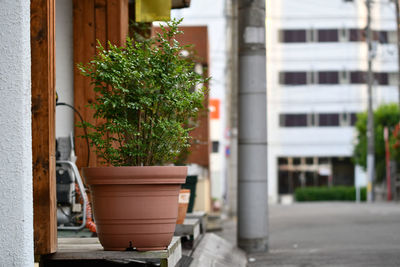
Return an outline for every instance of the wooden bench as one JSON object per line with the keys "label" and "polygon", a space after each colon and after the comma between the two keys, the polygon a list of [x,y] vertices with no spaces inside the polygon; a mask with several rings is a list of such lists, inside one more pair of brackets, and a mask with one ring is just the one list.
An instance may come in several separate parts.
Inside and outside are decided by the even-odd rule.
{"label": "wooden bench", "polygon": [[104,251],[98,239],[99,238],[58,238],[58,249],[56,253],[49,255],[43,257],[40,262],[40,267],[51,267],[55,266],[59,267],[70,266],[76,267],[81,266],[94,266],[98,267],[105,266],[122,266],[125,264],[130,264],[127,266],[150,266],[153,264],[163,267],[172,267],[176,266],[182,257],[182,249],[181,242],[179,237],[174,237],[167,249],[163,250],[142,252],[134,251]]}
{"label": "wooden bench", "polygon": [[198,219],[190,219],[186,218],[183,223],[184,224],[180,224],[176,225],[176,227],[174,235],[181,238],[183,248],[188,249],[194,249],[201,238],[200,224],[200,220]]}
{"label": "wooden bench", "polygon": [[207,223],[208,217],[206,212],[202,211],[195,211],[191,213],[187,213],[186,216],[187,219],[199,219],[200,221],[200,230],[201,234],[204,234],[206,232],[207,228]]}

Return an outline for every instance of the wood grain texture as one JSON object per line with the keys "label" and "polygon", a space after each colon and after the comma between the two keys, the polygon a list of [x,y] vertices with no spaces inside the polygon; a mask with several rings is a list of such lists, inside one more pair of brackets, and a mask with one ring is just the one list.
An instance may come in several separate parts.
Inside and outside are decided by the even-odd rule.
{"label": "wood grain texture", "polygon": [[129,33],[129,0],[107,0],[107,35],[108,39],[112,44],[120,46],[124,44]]}
{"label": "wood grain texture", "polygon": [[[90,79],[81,75],[77,65],[80,64],[87,64],[95,54],[96,50],[95,13],[95,0],[87,0],[83,1],[77,0],[73,0],[73,30],[74,36],[73,40],[74,48],[74,106],[81,114],[84,120],[93,124],[95,123],[95,119],[93,117],[94,112],[86,106],[93,102],[95,98]],[[77,166],[79,167],[87,166],[87,160],[88,154],[86,141],[80,137],[85,133],[81,127],[75,127],[75,147],[77,158]],[[96,166],[97,162],[96,155],[91,148],[89,166]],[[81,122],[75,113],[75,124]]]}
{"label": "wood grain texture", "polygon": [[[73,4],[74,52],[74,105],[86,121],[96,125],[102,122],[93,118],[94,111],[86,106],[96,100],[96,95],[93,90],[90,79],[81,75],[79,70],[76,66],[80,63],[87,64],[95,55],[98,40],[106,49],[108,40],[114,44],[121,45],[125,42],[129,29],[129,0],[86,0],[84,1],[74,0]],[[78,168],[87,167],[87,157],[88,153],[87,149],[86,140],[79,137],[83,135],[83,129],[75,126],[75,148],[78,159],[77,164]],[[95,153],[94,149],[91,149],[89,166],[93,167],[102,165],[101,160]],[[79,123],[79,118],[75,115],[75,123]]]}
{"label": "wood grain texture", "polygon": [[33,183],[34,217],[34,242],[35,254],[39,255],[52,253],[57,250],[57,234],[55,168],[55,0],[31,0],[31,58],[32,64],[31,69],[32,89],[32,137]]}

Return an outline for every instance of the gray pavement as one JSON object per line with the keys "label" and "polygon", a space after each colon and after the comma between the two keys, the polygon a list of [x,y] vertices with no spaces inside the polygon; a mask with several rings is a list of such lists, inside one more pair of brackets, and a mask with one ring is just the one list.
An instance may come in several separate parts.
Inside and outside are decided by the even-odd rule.
{"label": "gray pavement", "polygon": [[[263,266],[388,266],[400,266],[400,203],[394,204],[379,203],[373,204],[339,203],[303,203],[286,206],[282,205],[270,205],[270,223],[269,227],[270,239],[270,248],[269,253],[256,253],[248,255],[250,267]],[[224,231],[218,233],[228,241],[236,242],[236,224],[234,220],[225,221]]]}

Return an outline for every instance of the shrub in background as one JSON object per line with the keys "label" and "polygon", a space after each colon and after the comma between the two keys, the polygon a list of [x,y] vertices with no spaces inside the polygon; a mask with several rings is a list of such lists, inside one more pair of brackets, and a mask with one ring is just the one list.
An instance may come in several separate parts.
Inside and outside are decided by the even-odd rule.
{"label": "shrub in background", "polygon": [[[332,187],[311,187],[297,188],[295,191],[295,197],[296,201],[300,202],[309,201],[356,201],[356,188],[353,186],[334,186]],[[361,201],[366,201],[366,188],[362,187],[360,191],[360,195]]]}

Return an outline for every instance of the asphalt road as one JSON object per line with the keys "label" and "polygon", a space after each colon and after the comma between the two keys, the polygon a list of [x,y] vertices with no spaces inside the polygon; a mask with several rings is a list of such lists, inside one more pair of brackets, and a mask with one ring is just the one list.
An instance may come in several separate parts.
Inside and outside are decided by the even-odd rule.
{"label": "asphalt road", "polygon": [[[270,246],[269,253],[256,253],[248,255],[249,267],[264,266],[389,266],[400,266],[400,203],[394,204],[379,203],[375,204],[335,203],[305,203],[303,204],[294,204],[289,206],[277,205],[270,206],[270,223],[269,227],[270,235]],[[226,222],[224,231],[219,234],[234,243],[236,229],[234,221]]]}

